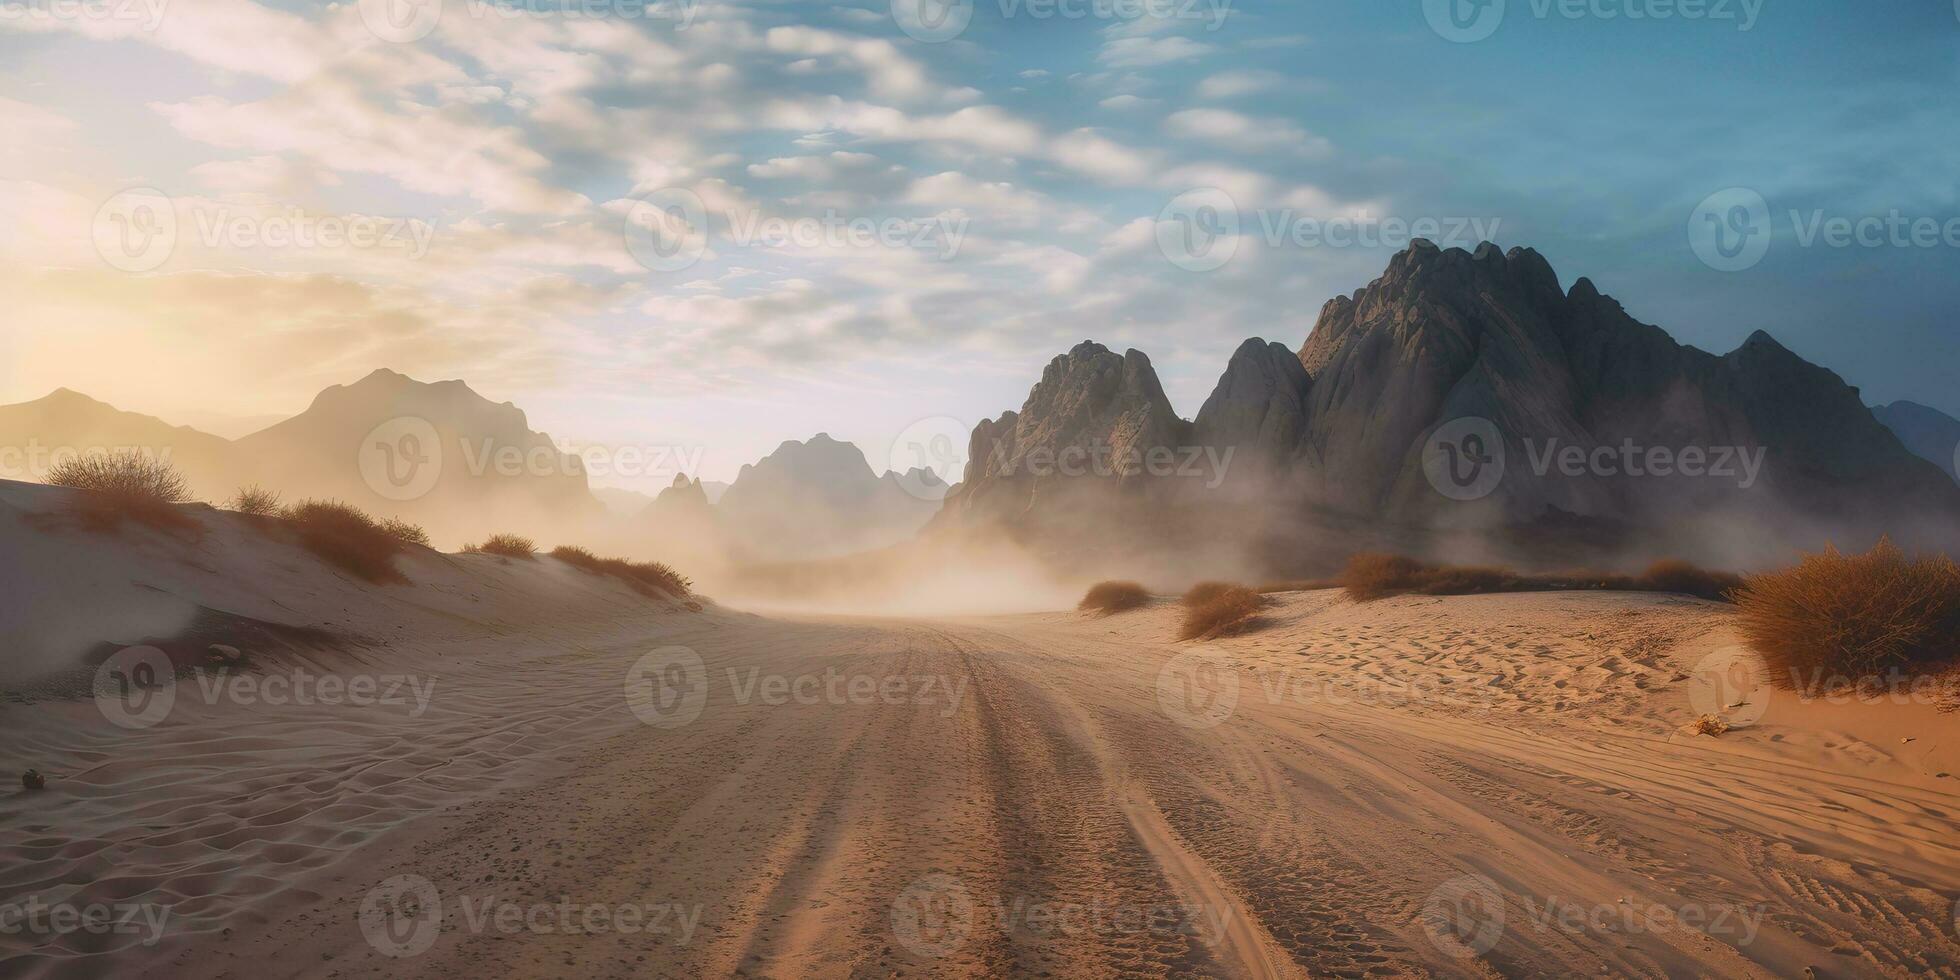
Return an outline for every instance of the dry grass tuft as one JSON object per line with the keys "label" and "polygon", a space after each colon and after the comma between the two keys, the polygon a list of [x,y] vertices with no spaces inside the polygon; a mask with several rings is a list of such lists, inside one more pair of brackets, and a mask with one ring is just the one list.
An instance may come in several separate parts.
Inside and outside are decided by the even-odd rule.
{"label": "dry grass tuft", "polygon": [[231,502],[231,509],[240,514],[257,518],[272,518],[280,516],[282,509],[281,497],[278,493],[258,485],[239,489]]}
{"label": "dry grass tuft", "polygon": [[418,525],[396,518],[388,518],[380,523],[381,530],[404,544],[429,548],[431,540],[425,529]]}
{"label": "dry grass tuft", "polygon": [[1354,555],[1337,581],[1353,600],[1364,602],[1407,593],[1438,596],[1551,591],[1626,591],[1678,593],[1722,601],[1743,582],[1739,576],[1702,569],[1687,562],[1672,560],[1657,562],[1640,576],[1587,573],[1527,574],[1499,567],[1434,565],[1398,555],[1363,553]]}
{"label": "dry grass tuft", "polygon": [[552,557],[589,573],[597,575],[608,575],[623,580],[637,591],[653,597],[685,598],[691,594],[692,582],[662,562],[631,562],[623,559],[599,557],[589,550],[579,546],[559,546],[550,553]]}
{"label": "dry grass tuft", "polygon": [[392,558],[403,549],[403,541],[361,510],[338,501],[304,500],[284,511],[283,517],[296,531],[303,546],[325,561],[370,582],[377,583],[406,582],[406,578],[394,566]]}
{"label": "dry grass tuft", "polygon": [[1223,585],[1206,591],[1199,601],[1194,601],[1189,593],[1185,598],[1186,611],[1180,630],[1179,639],[1186,640],[1217,637],[1246,631],[1250,627],[1266,601],[1260,594],[1242,586]]}
{"label": "dry grass tuft", "polygon": [[1715,715],[1705,714],[1700,716],[1691,728],[1697,735],[1720,736],[1727,733],[1731,726],[1723,719]]}
{"label": "dry grass tuft", "polygon": [[90,453],[61,459],[46,475],[47,484],[82,491],[72,504],[73,512],[85,527],[95,530],[113,530],[126,520],[161,529],[195,528],[198,522],[176,509],[176,505],[192,501],[187,482],[167,461],[132,449],[108,453]]}
{"label": "dry grass tuft", "polygon": [[1231,583],[1211,581],[1197,584],[1188,590],[1181,598],[1181,602],[1186,608],[1201,606],[1233,590],[1241,587]]}
{"label": "dry grass tuft", "polygon": [[1739,610],[1739,630],[1747,642],[1763,657],[1776,681],[1810,693],[1838,680],[1871,678],[1894,671],[1911,677],[1943,674],[1960,663],[1960,568],[1946,555],[1910,558],[1888,540],[1883,540],[1863,555],[1845,555],[1834,549],[1808,556],[1789,569],[1746,577],[1734,598]]}
{"label": "dry grass tuft", "polygon": [[532,539],[512,534],[496,534],[485,540],[482,544],[475,547],[477,551],[509,558],[528,560],[534,560],[536,555],[536,546]]}
{"label": "dry grass tuft", "polygon": [[1092,586],[1078,605],[1079,611],[1109,615],[1143,607],[1150,602],[1150,594],[1139,583],[1126,581],[1105,581]]}

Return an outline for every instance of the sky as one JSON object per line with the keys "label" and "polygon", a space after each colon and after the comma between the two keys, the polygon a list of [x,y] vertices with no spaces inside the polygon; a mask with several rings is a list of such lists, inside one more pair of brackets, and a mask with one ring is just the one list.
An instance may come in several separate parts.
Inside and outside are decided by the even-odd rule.
{"label": "sky", "polygon": [[[1019,407],[1046,361],[1084,339],[1150,354],[1179,413],[1194,416],[1235,346],[1253,335],[1298,347],[1327,299],[1366,285],[1413,233],[1469,248],[1484,238],[1545,253],[1567,285],[1582,275],[1682,341],[1721,354],[1761,328],[1882,402],[1910,398],[1960,416],[1960,1],[1898,0],[1859,4],[1765,0],[675,0],[365,0],[328,4],[240,0],[0,0],[0,403],[71,387],[117,406],[234,435],[305,408],[316,391],[387,367],[426,381],[460,378],[568,444],[657,450],[710,480],[817,431],[858,443],[875,469],[937,462],[974,422]],[[595,482],[650,490],[671,480],[672,470],[596,475]]]}

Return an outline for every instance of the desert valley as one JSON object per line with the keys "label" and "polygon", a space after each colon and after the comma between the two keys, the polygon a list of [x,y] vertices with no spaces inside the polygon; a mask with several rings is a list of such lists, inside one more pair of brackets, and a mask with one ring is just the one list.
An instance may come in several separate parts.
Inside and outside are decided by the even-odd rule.
{"label": "desert valley", "polygon": [[0,0],[0,980],[488,978],[1960,978],[1960,338],[1957,5],[1658,0],[997,0]]}
{"label": "desert valley", "polygon": [[[0,934],[0,963],[10,975],[301,976],[1014,974],[1019,975],[1893,975],[1952,972],[1960,856],[1953,800],[1955,678],[1912,659],[1939,635],[1867,640],[1893,657],[1862,672],[1776,650],[1763,625],[1772,571],[1837,542],[1862,553],[1887,533],[1921,551],[1960,530],[1960,484],[1932,458],[1954,421],[1908,404],[1869,410],[1844,382],[1760,334],[1721,358],[1679,346],[1579,280],[1565,293],[1536,253],[1416,245],[1366,288],[1328,303],[1302,349],[1247,340],[1193,422],[1174,416],[1145,355],[1084,343],[1050,362],[1022,407],[974,430],[962,479],[950,489],[927,470],[876,475],[860,449],[824,435],[786,444],[721,488],[682,474],[654,500],[605,499],[519,408],[384,370],[322,393],[304,414],[233,441],[128,413],[69,390],[0,410],[0,436],[17,445],[88,447],[0,490],[9,648],[0,714],[8,765],[45,781],[0,799],[0,893],[106,918]],[[1531,444],[1715,446],[1730,438],[1752,468],[1700,478],[1533,469]],[[186,503],[152,503],[71,477],[78,458],[180,471]],[[1437,434],[1472,416],[1496,434],[1480,451],[1509,460],[1487,493],[1463,493]],[[475,444],[486,459],[508,445],[552,465],[500,473],[459,464]],[[404,500],[386,465],[415,452],[444,461]]]}

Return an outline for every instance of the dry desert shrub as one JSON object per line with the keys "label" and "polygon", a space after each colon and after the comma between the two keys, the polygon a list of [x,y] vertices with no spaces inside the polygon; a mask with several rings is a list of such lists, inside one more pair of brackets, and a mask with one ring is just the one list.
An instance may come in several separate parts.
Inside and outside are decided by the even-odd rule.
{"label": "dry desert shrub", "polygon": [[1093,612],[1108,615],[1140,608],[1148,604],[1150,600],[1150,594],[1139,583],[1126,581],[1105,581],[1092,586],[1078,604],[1078,611]]}
{"label": "dry desert shrub", "polygon": [[404,544],[429,548],[431,540],[425,529],[418,525],[396,518],[388,518],[380,523],[381,530]]}
{"label": "dry desert shrub", "polygon": [[403,541],[362,511],[339,501],[305,500],[285,510],[283,517],[297,533],[302,545],[321,559],[370,582],[382,583],[407,581],[393,565],[393,557],[403,549]]}
{"label": "dry desert shrub", "polygon": [[231,502],[231,509],[243,515],[256,518],[273,518],[281,515],[281,498],[278,493],[258,485],[253,485],[239,489]]}
{"label": "dry desert shrub", "polygon": [[1960,662],[1960,568],[1946,555],[1910,558],[1889,540],[1881,540],[1869,553],[1846,555],[1834,549],[1806,556],[1791,568],[1746,577],[1734,596],[1739,612],[1739,630],[1747,642],[1762,656],[1776,682],[1808,692],[1845,678],[1862,679],[1894,672],[1914,677],[1945,673]]}
{"label": "dry desert shrub", "polygon": [[1211,581],[1197,584],[1188,590],[1181,598],[1181,604],[1188,608],[1204,605],[1233,590],[1241,587],[1231,583]]}
{"label": "dry desert shrub", "polygon": [[1193,602],[1187,594],[1185,604],[1186,610],[1179,634],[1181,640],[1217,637],[1245,631],[1249,628],[1265,601],[1260,594],[1242,586],[1226,585],[1219,589],[1209,591],[1202,601]]}
{"label": "dry desert shrub", "polygon": [[126,520],[161,529],[196,527],[196,522],[174,506],[192,500],[185,478],[164,459],[132,450],[105,453],[90,453],[61,459],[47,474],[46,483],[80,491],[72,505],[74,513],[87,528],[111,531]]}
{"label": "dry desert shrub", "polygon": [[657,597],[662,595],[677,598],[684,598],[691,594],[691,581],[663,563],[655,562],[631,562],[623,559],[599,557],[589,550],[579,546],[559,546],[550,553],[552,557],[589,573],[597,575],[608,575],[622,580],[641,593]]}
{"label": "dry desert shrub", "polygon": [[535,559],[536,551],[535,543],[531,539],[513,534],[495,534],[479,545],[474,550],[507,558],[530,560]]}

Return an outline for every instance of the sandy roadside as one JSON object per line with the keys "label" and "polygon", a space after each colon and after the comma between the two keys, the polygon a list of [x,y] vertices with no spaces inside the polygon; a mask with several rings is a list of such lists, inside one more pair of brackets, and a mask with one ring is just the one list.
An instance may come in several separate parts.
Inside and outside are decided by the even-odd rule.
{"label": "sandy roadside", "polygon": [[[264,976],[1537,975],[1877,976],[1951,972],[1960,961],[1951,903],[1960,881],[1950,720],[1928,705],[1808,705],[1764,691],[1755,723],[1716,740],[1680,731],[1697,712],[1693,671],[1729,643],[1722,607],[1680,599],[1602,594],[1394,600],[1365,607],[1311,592],[1285,596],[1261,633],[1211,644],[1173,644],[1168,607],[1100,621],[1062,614],[960,620],[762,619],[715,612],[502,669],[458,675],[443,725],[399,724],[315,762],[302,725],[231,715],[207,723],[297,757],[276,783],[309,787],[318,805],[305,818],[268,783],[63,832],[10,801],[0,813],[0,847],[34,871],[9,870],[0,898],[93,873],[127,894],[173,895],[186,912],[160,945],[0,963],[36,975],[98,975],[106,965],[162,976]],[[164,771],[138,765],[89,776],[90,791],[134,802],[220,778],[189,761]],[[348,778],[380,744],[416,761],[379,787]],[[504,758],[463,791],[444,783],[469,758]],[[188,727],[173,736],[184,760],[209,750]],[[77,857],[115,840],[115,869]]]}

